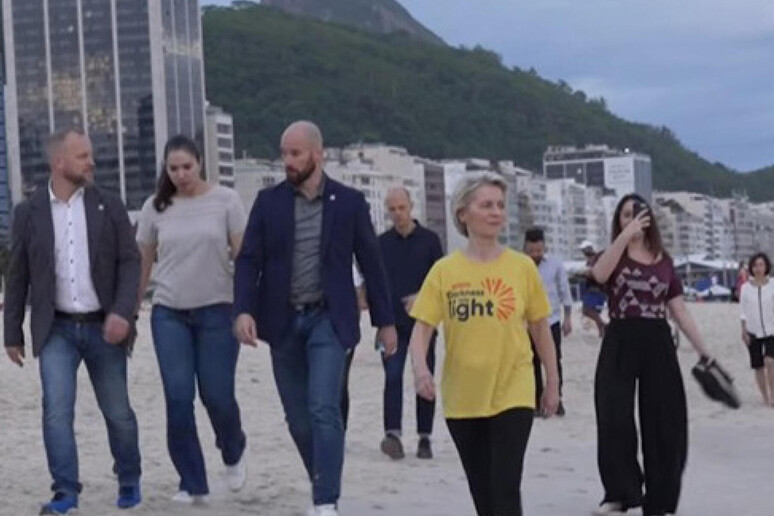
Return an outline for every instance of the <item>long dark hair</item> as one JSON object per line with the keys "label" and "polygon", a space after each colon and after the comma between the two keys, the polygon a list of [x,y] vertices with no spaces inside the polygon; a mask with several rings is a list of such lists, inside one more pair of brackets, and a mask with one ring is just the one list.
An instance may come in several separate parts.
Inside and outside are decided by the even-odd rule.
{"label": "long dark hair", "polygon": [[624,196],[617,204],[612,222],[611,235],[611,242],[616,240],[621,233],[622,229],[620,221],[621,213],[627,202],[632,201],[641,203],[649,213],[650,219],[650,225],[644,230],[644,239],[647,249],[656,255],[656,256],[664,252],[662,239],[654,213],[649,204],[638,194],[632,193]]}
{"label": "long dark hair", "polygon": [[168,140],[164,149],[164,159],[163,159],[155,196],[153,204],[157,212],[161,213],[172,204],[172,198],[177,190],[167,171],[167,159],[172,152],[179,151],[183,151],[193,156],[199,165],[203,167],[200,151],[195,141],[184,135],[177,135]]}

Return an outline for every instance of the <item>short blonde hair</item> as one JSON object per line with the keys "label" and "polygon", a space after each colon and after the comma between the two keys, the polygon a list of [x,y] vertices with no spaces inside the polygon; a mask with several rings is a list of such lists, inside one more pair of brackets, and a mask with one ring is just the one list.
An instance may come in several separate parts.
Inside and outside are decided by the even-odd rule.
{"label": "short blonde hair", "polygon": [[459,217],[460,212],[468,208],[473,195],[480,187],[488,185],[494,186],[500,188],[505,196],[507,189],[507,182],[501,175],[491,172],[478,172],[465,175],[456,187],[452,195],[451,212],[454,224],[458,232],[464,237],[468,237],[468,232],[466,226],[461,221]]}

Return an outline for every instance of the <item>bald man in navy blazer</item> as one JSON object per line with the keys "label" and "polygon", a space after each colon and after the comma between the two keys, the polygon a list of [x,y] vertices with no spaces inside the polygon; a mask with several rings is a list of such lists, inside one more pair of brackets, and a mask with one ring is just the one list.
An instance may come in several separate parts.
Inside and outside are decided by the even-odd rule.
{"label": "bald man in navy blazer", "polygon": [[260,191],[251,212],[242,247],[236,262],[235,287],[235,333],[242,343],[254,345],[259,338],[270,344],[275,379],[290,431],[312,482],[314,509],[309,513],[318,516],[336,516],[339,499],[344,450],[344,432],[340,404],[343,372],[347,353],[360,340],[358,303],[352,279],[352,262],[354,254],[364,277],[372,324],[379,329],[376,337],[384,343],[387,356],[394,353],[398,345],[386,272],[363,194],[328,177],[323,171],[323,140],[319,129],[312,122],[300,121],[290,125],[282,135],[281,148],[287,180],[272,188]]}

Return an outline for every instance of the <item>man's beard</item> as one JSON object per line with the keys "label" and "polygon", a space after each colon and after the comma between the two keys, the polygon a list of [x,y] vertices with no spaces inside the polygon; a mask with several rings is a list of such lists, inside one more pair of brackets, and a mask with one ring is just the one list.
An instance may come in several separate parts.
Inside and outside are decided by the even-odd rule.
{"label": "man's beard", "polygon": [[316,165],[311,157],[302,171],[290,166],[286,166],[286,173],[288,181],[297,187],[302,185],[312,174],[316,170]]}
{"label": "man's beard", "polygon": [[90,183],[92,178],[90,174],[78,174],[71,171],[65,171],[64,176],[68,181],[74,185],[79,187],[84,186]]}

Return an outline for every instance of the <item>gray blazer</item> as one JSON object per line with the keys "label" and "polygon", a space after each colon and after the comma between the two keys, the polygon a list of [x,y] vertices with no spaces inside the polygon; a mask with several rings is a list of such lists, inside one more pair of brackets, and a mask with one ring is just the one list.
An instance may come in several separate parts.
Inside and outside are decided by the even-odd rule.
{"label": "gray blazer", "polygon": [[[31,198],[16,206],[13,217],[10,256],[6,277],[4,317],[4,342],[6,347],[24,346],[23,324],[28,291],[30,295],[32,347],[34,356],[38,356],[49,335],[55,314],[55,278],[54,229],[48,188],[38,188]],[[107,313],[115,313],[132,323],[138,291],[140,272],[140,255],[126,209],[118,197],[90,185],[85,188],[84,200],[92,281],[102,308]]]}

